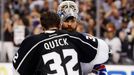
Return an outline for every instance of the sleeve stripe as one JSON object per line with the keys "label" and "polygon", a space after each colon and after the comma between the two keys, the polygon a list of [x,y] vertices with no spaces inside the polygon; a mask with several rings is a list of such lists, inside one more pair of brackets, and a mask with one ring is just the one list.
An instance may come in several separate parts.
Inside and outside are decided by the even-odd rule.
{"label": "sleeve stripe", "polygon": [[41,43],[45,41],[46,41],[56,38],[66,36],[70,36],[68,37],[73,38],[81,41],[81,42],[90,46],[94,49],[96,50],[98,49],[94,47],[90,44],[84,41],[80,38],[79,37],[71,36],[68,34],[64,34],[56,36],[43,40],[40,41],[36,44],[28,51],[19,64],[16,69],[18,71],[20,67],[26,58],[30,53],[33,49]]}

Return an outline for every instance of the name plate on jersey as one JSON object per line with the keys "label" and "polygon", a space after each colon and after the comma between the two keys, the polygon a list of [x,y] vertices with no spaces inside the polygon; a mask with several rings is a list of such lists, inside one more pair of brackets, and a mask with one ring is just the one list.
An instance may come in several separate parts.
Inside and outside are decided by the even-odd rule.
{"label": "name plate on jersey", "polygon": [[44,43],[44,47],[46,50],[50,50],[55,48],[56,47],[62,46],[69,45],[67,41],[67,38],[61,38],[53,40],[46,42],[48,43]]}

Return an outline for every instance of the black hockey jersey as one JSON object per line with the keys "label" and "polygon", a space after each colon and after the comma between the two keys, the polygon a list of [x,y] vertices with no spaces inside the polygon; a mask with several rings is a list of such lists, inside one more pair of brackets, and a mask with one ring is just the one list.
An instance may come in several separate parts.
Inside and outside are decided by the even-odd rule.
{"label": "black hockey jersey", "polygon": [[98,42],[97,39],[89,36],[85,36],[79,33],[75,32],[71,32],[60,30],[62,31],[47,31],[38,35],[36,35],[26,38],[22,43],[19,50],[18,51],[15,55],[13,59],[13,65],[16,70],[17,71],[18,71],[20,75],[81,75],[81,69],[79,61],[80,62],[88,63],[90,62],[95,58],[97,51]]}

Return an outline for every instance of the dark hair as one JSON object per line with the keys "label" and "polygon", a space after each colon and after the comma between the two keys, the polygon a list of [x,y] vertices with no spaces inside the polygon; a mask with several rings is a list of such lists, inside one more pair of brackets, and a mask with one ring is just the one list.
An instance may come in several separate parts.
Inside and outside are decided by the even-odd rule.
{"label": "dark hair", "polygon": [[49,29],[51,27],[59,27],[60,23],[60,17],[58,16],[59,15],[53,12],[45,12],[41,14],[41,18],[40,19],[42,27],[46,28],[44,29]]}

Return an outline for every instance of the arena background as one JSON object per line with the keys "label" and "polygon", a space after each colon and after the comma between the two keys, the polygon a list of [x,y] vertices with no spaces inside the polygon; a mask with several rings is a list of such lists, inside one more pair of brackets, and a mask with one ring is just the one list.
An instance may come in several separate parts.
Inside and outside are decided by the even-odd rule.
{"label": "arena background", "polygon": [[[108,74],[111,75],[134,75],[134,0],[78,0],[74,1],[78,4],[79,8],[79,18],[81,21],[82,27],[86,32],[104,40],[108,43],[109,47],[110,47],[111,53],[109,60],[105,63],[108,70]],[[12,58],[14,54],[18,49],[20,44],[27,36],[39,34],[41,31],[42,33],[41,28],[39,20],[40,14],[42,12],[47,11],[51,11],[56,12],[59,4],[63,0],[0,0],[0,75],[14,75],[12,69],[12,63],[11,65]]]}

